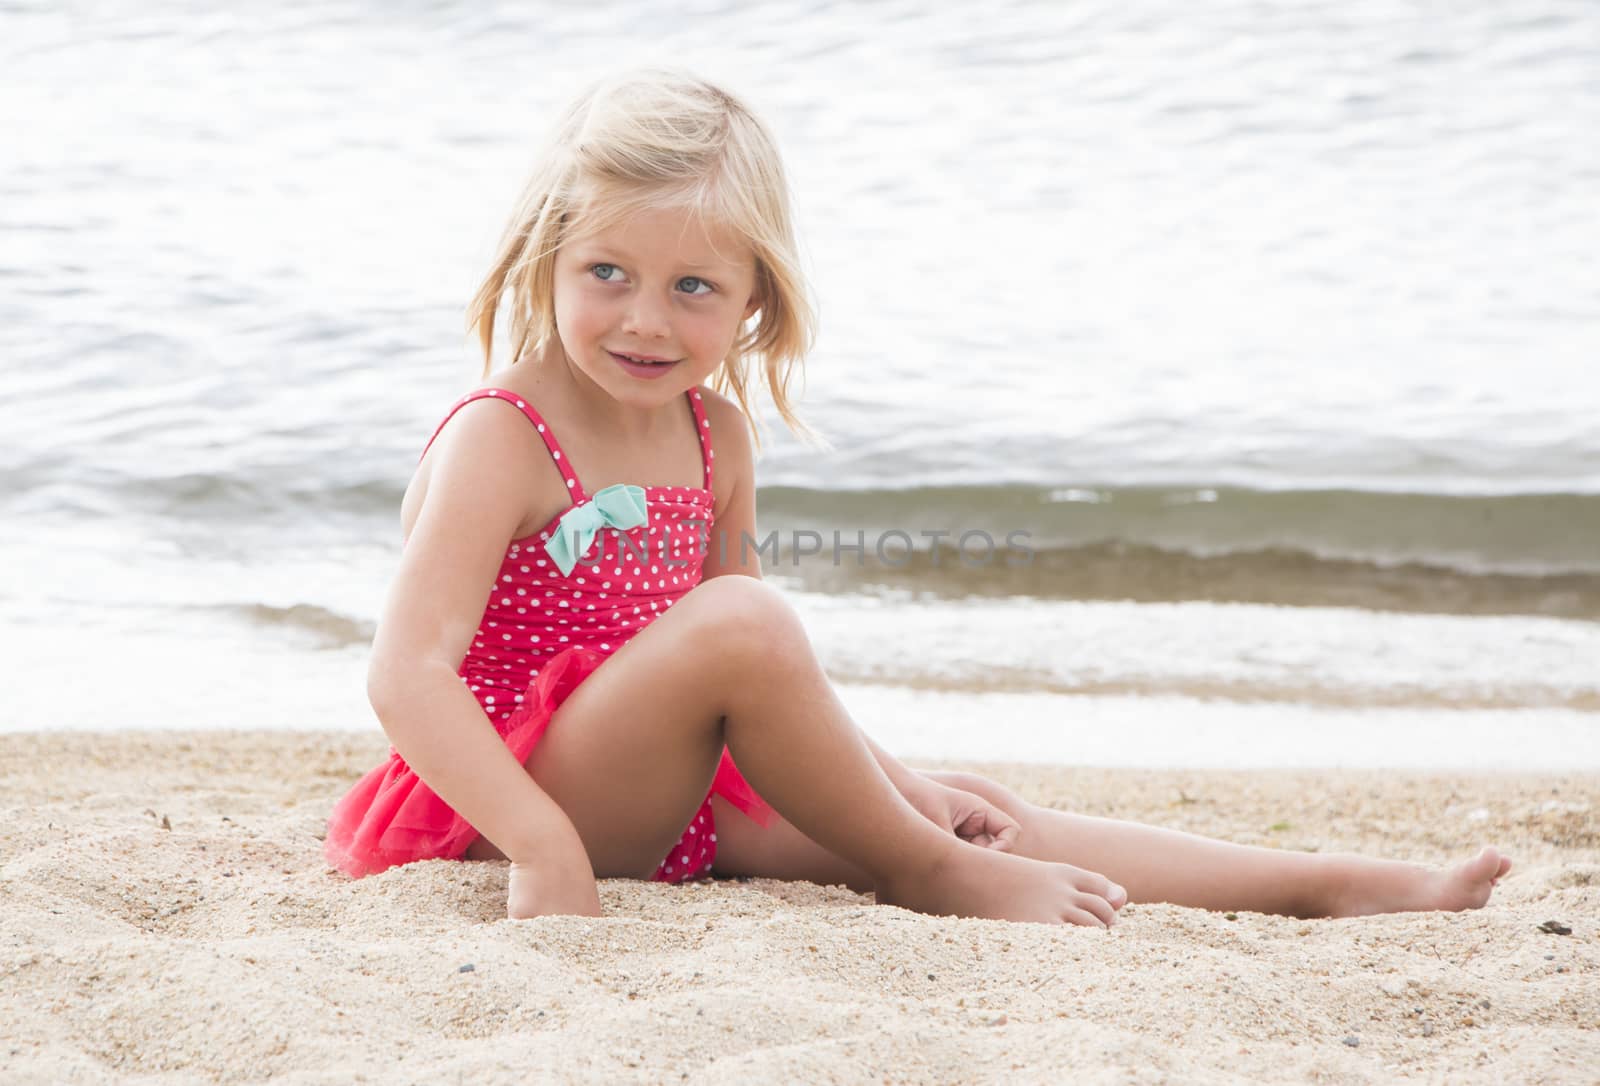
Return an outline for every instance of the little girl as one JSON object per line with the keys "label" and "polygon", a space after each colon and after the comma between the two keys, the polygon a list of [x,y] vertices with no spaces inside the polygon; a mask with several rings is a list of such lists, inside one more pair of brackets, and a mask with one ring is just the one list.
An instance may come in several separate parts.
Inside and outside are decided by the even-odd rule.
{"label": "little girl", "polygon": [[1311,917],[1482,906],[1511,863],[1491,847],[1445,871],[1367,858],[1246,847],[1154,827],[1039,808],[978,774],[914,772],[875,745],[846,714],[786,598],[762,581],[756,540],[750,385],[757,364],[785,422],[800,431],[785,390],[811,339],[812,317],[796,255],[785,177],[771,134],[735,96],[695,78],[652,72],[604,83],[584,94],[563,116],[468,314],[489,360],[497,314],[505,303],[513,362],[456,404],[429,442],[401,506],[406,545],[374,641],[367,692],[394,749],[332,811],[326,859],[355,877],[423,858],[509,859],[508,915],[599,914],[596,878],[632,877],[668,882],[738,874],[842,884],[924,913],[1108,926],[1130,899]]}

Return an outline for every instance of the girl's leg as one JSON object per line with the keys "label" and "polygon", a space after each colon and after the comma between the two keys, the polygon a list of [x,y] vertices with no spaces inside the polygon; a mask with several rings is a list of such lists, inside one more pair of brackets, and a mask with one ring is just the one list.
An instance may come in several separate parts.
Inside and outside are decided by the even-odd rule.
{"label": "girl's leg", "polygon": [[1349,854],[1320,854],[1241,845],[1184,832],[1121,820],[1073,814],[1033,805],[996,782],[976,774],[929,772],[926,777],[982,796],[1016,818],[1022,827],[1016,850],[1020,855],[1068,862],[1099,872],[1128,889],[1130,901],[1164,902],[1216,910],[1230,909],[1304,917],[1350,916],[1399,911],[1454,910],[1480,907],[1488,901],[1494,882],[1507,873],[1512,863],[1491,846],[1446,870]]}
{"label": "girl's leg", "polygon": [[[1491,847],[1445,871],[1352,855],[1324,855],[1238,845],[1188,833],[1125,821],[1072,814],[1032,805],[992,780],[970,773],[924,772],[932,780],[982,796],[1020,822],[1017,854],[1079,866],[1103,874],[1126,889],[1131,902],[1162,902],[1218,910],[1228,909],[1304,917],[1351,916],[1383,912],[1474,908],[1486,903],[1494,881],[1509,871],[1511,862]],[[719,801],[715,801],[719,837],[716,871],[720,874],[807,880],[827,885],[844,884],[861,893],[872,892],[871,876],[782,821],[763,829]]]}
{"label": "girl's leg", "polygon": [[807,881],[827,886],[844,885],[859,893],[873,893],[875,889],[870,873],[813,841],[785,819],[779,817],[763,828],[720,797],[713,797],[712,803],[718,837],[713,873],[720,876],[773,878],[788,881]]}
{"label": "girl's leg", "polygon": [[573,821],[598,876],[650,877],[708,790],[724,742],[753,786],[805,836],[868,873],[880,899],[926,912],[1099,925],[1111,923],[1122,897],[1098,874],[967,846],[923,817],[892,786],[834,693],[792,609],[776,590],[752,578],[728,575],[699,585],[614,654],[567,698],[526,763],[528,771]]}

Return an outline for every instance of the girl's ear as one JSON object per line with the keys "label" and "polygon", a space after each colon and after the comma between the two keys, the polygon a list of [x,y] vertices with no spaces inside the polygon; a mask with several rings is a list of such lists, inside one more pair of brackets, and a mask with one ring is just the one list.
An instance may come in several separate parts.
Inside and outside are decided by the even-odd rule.
{"label": "girl's ear", "polygon": [[764,297],[765,293],[763,280],[764,276],[758,272],[757,281],[753,288],[748,302],[743,312],[742,321],[747,321],[763,308]]}
{"label": "girl's ear", "polygon": [[756,271],[750,297],[742,315],[741,322],[747,321],[763,308],[770,286],[770,273],[762,262],[757,258],[756,265]]}

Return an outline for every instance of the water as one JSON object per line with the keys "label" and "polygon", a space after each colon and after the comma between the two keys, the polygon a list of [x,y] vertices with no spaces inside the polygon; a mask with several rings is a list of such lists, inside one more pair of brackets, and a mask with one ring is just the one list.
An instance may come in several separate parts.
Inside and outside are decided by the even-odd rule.
{"label": "water", "polygon": [[0,728],[163,726],[373,727],[361,693],[363,657],[398,550],[398,500],[428,433],[478,370],[461,318],[551,111],[592,76],[663,58],[728,82],[768,117],[786,153],[823,324],[800,408],[833,447],[807,448],[766,416],[762,531],[833,533],[1027,531],[1035,561],[1021,569],[922,550],[905,563],[771,564],[866,727],[920,756],[965,756],[976,715],[990,756],[1202,765],[1207,750],[1266,764],[1600,764],[1595,623],[1600,614],[1600,222],[1593,210],[1600,156],[1600,17],[1589,4],[1220,4],[1147,3],[700,7],[669,16],[639,3],[539,11],[457,3],[283,5],[233,10],[12,3],[0,7],[0,284],[0,623],[8,657],[20,663]]}

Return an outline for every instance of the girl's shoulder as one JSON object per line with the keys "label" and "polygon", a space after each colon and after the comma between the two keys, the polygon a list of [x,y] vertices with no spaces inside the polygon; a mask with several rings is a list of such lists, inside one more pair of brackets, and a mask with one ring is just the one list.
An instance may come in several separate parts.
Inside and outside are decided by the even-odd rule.
{"label": "girl's shoulder", "polygon": [[705,386],[700,386],[698,390],[713,439],[719,449],[724,444],[730,442],[750,444],[750,421],[736,401]]}
{"label": "girl's shoulder", "polygon": [[[448,431],[464,429],[497,431],[502,440],[512,440],[518,444],[553,445],[555,431],[560,415],[539,394],[539,389],[526,387],[503,372],[491,376],[464,392],[441,412],[434,433],[419,463],[431,454],[433,444],[444,440]],[[483,402],[495,399],[517,410],[513,411],[484,407]]]}
{"label": "girl's shoulder", "polygon": [[[520,390],[503,381],[489,380],[463,394],[442,411],[437,426],[423,450],[401,503],[402,539],[408,538],[415,520],[446,463],[456,477],[480,474],[496,479],[506,501],[525,507],[514,538],[521,538],[538,531],[553,514],[570,501],[562,474],[551,460],[547,443],[542,441],[542,417]],[[486,401],[500,400],[519,410],[486,407]]]}

